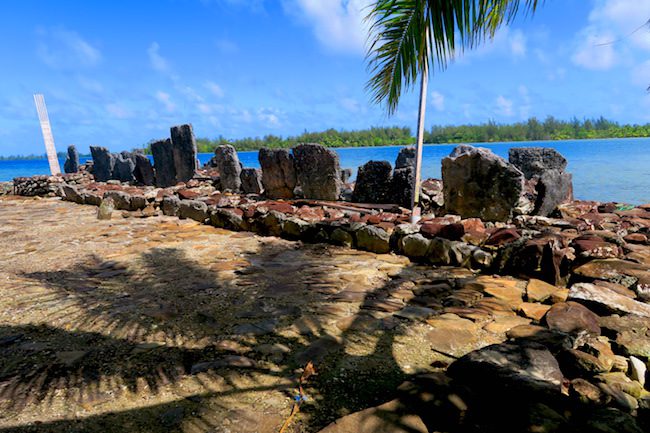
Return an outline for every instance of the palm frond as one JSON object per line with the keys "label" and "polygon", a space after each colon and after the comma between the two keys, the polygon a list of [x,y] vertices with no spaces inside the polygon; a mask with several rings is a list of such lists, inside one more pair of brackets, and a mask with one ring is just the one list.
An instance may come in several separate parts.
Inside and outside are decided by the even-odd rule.
{"label": "palm frond", "polygon": [[377,0],[366,17],[371,23],[370,30],[370,41],[367,59],[371,76],[366,87],[372,94],[374,103],[385,104],[389,114],[393,114],[397,108],[403,89],[411,87],[421,73],[428,73],[432,63],[443,71],[456,53],[475,46],[488,38],[493,37],[497,29],[505,23],[511,22],[521,9],[531,12],[535,10],[539,0]]}

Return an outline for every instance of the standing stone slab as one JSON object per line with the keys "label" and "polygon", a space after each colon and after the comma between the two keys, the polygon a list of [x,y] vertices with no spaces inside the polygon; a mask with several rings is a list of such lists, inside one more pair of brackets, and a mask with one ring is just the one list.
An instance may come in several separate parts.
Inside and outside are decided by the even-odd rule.
{"label": "standing stone slab", "polygon": [[415,167],[416,163],[416,149],[413,147],[405,147],[400,150],[396,159],[395,164],[395,169],[400,169],[408,167]]}
{"label": "standing stone slab", "polygon": [[191,124],[183,124],[171,128],[171,137],[174,165],[176,173],[176,182],[186,182],[192,178],[198,168],[197,157],[197,150],[195,138]]}
{"label": "standing stone slab", "polygon": [[261,148],[258,154],[260,165],[262,169],[262,182],[264,189],[266,195],[271,198],[281,198],[285,199],[293,197],[293,192],[296,185],[296,175],[293,155],[286,149],[273,149]]}
{"label": "standing stone slab", "polygon": [[450,155],[442,160],[443,193],[446,210],[451,213],[455,213],[464,218],[478,217],[487,221],[507,221],[511,216],[514,209],[522,196],[524,176],[518,169],[487,149],[464,145],[460,145]]}
{"label": "standing stone slab", "polygon": [[176,184],[176,173],[173,155],[173,146],[170,138],[153,142],[151,145],[151,149],[154,161],[155,177],[155,185],[159,187],[168,187]]}
{"label": "standing stone slab", "polygon": [[540,176],[535,188],[537,195],[533,214],[543,216],[548,216],[556,209],[559,204],[564,203],[573,199],[572,174],[556,169],[551,169],[543,172]]}
{"label": "standing stone slab", "polygon": [[416,149],[413,147],[405,147],[400,150],[395,162],[395,169],[392,176],[390,197],[389,201],[404,207],[410,208],[413,194],[413,190],[415,179],[415,169]]}
{"label": "standing stone slab", "polygon": [[215,153],[216,164],[220,175],[221,188],[225,190],[230,190],[233,192],[239,192],[241,185],[241,179],[240,177],[242,169],[236,150],[232,145],[221,145],[216,148]]}
{"label": "standing stone slab", "polygon": [[136,166],[134,157],[131,153],[124,151],[120,153],[115,155],[115,161],[112,178],[124,182],[130,182],[135,180],[134,174],[135,166]]}
{"label": "standing stone slab", "polygon": [[319,144],[300,144],[293,149],[297,180],[302,189],[305,198],[325,200],[339,200],[341,189],[341,178],[339,158],[336,153]]}
{"label": "standing stone slab", "polygon": [[154,185],[155,176],[153,167],[148,157],[142,153],[134,153],[135,166],[134,175],[135,178],[138,183],[148,186]]}
{"label": "standing stone slab", "polygon": [[531,179],[532,177],[541,175],[547,170],[555,170],[564,171],[567,165],[566,159],[558,152],[554,148],[531,147],[529,148],[513,148],[509,149],[509,162],[518,168],[524,175],[527,179]]}
{"label": "standing stone slab", "polygon": [[390,197],[392,174],[392,168],[390,162],[386,161],[370,161],[359,168],[357,178],[352,196],[352,201],[360,203],[386,203],[390,202]]}
{"label": "standing stone slab", "polygon": [[109,152],[107,148],[98,146],[90,146],[93,163],[93,174],[97,182],[105,182],[113,178],[112,177],[115,162],[115,156]]}
{"label": "standing stone slab", "polygon": [[70,145],[67,149],[67,156],[64,165],[64,173],[74,173],[78,172],[79,168],[79,155],[74,145]]}
{"label": "standing stone slab", "polygon": [[243,168],[240,175],[241,181],[241,189],[243,193],[248,194],[261,194],[263,190],[262,183],[262,174],[261,170],[253,168]]}

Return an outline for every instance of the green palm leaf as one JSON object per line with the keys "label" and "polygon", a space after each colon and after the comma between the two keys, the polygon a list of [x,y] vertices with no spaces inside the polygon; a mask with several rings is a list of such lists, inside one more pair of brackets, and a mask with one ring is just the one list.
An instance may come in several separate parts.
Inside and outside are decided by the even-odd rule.
{"label": "green palm leaf", "polygon": [[372,93],[374,102],[386,105],[388,113],[392,114],[396,110],[403,88],[409,88],[414,84],[420,74],[429,71],[432,64],[443,70],[456,53],[473,47],[491,37],[502,24],[510,22],[522,8],[529,12],[535,11],[539,0],[377,0],[370,10],[366,19],[372,23],[370,29],[370,43],[368,53],[368,67],[372,74],[367,84],[368,90]]}

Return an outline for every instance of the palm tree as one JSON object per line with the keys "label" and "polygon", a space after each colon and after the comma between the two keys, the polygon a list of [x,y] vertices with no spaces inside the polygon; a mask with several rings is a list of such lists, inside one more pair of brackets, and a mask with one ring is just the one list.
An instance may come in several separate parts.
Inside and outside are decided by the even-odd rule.
{"label": "palm tree", "polygon": [[533,13],[540,0],[376,0],[366,18],[371,23],[369,40],[368,63],[372,76],[366,85],[373,95],[374,102],[385,106],[389,115],[395,113],[404,87],[409,88],[421,77],[417,140],[416,169],[412,200],[413,219],[417,217],[419,198],[421,164],[428,75],[432,65],[444,70],[457,53],[474,47],[493,36],[498,28],[512,21],[520,11]]}

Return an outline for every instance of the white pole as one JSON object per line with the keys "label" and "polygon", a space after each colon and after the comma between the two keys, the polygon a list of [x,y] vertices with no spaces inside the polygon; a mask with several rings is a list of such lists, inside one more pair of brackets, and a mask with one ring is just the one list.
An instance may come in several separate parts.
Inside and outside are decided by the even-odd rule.
{"label": "white pole", "polygon": [[422,154],[424,130],[428,80],[428,67],[425,62],[425,68],[421,78],[420,99],[419,103],[418,124],[417,135],[416,154],[415,175],[411,205],[412,212],[411,217],[411,222],[416,223],[420,218],[420,214],[421,210],[419,206],[419,202],[421,178]]}
{"label": "white pole", "polygon": [[53,175],[60,174],[61,171],[56,151],[48,114],[43,95],[41,94],[34,94],[34,99],[40,123],[51,173]]}

